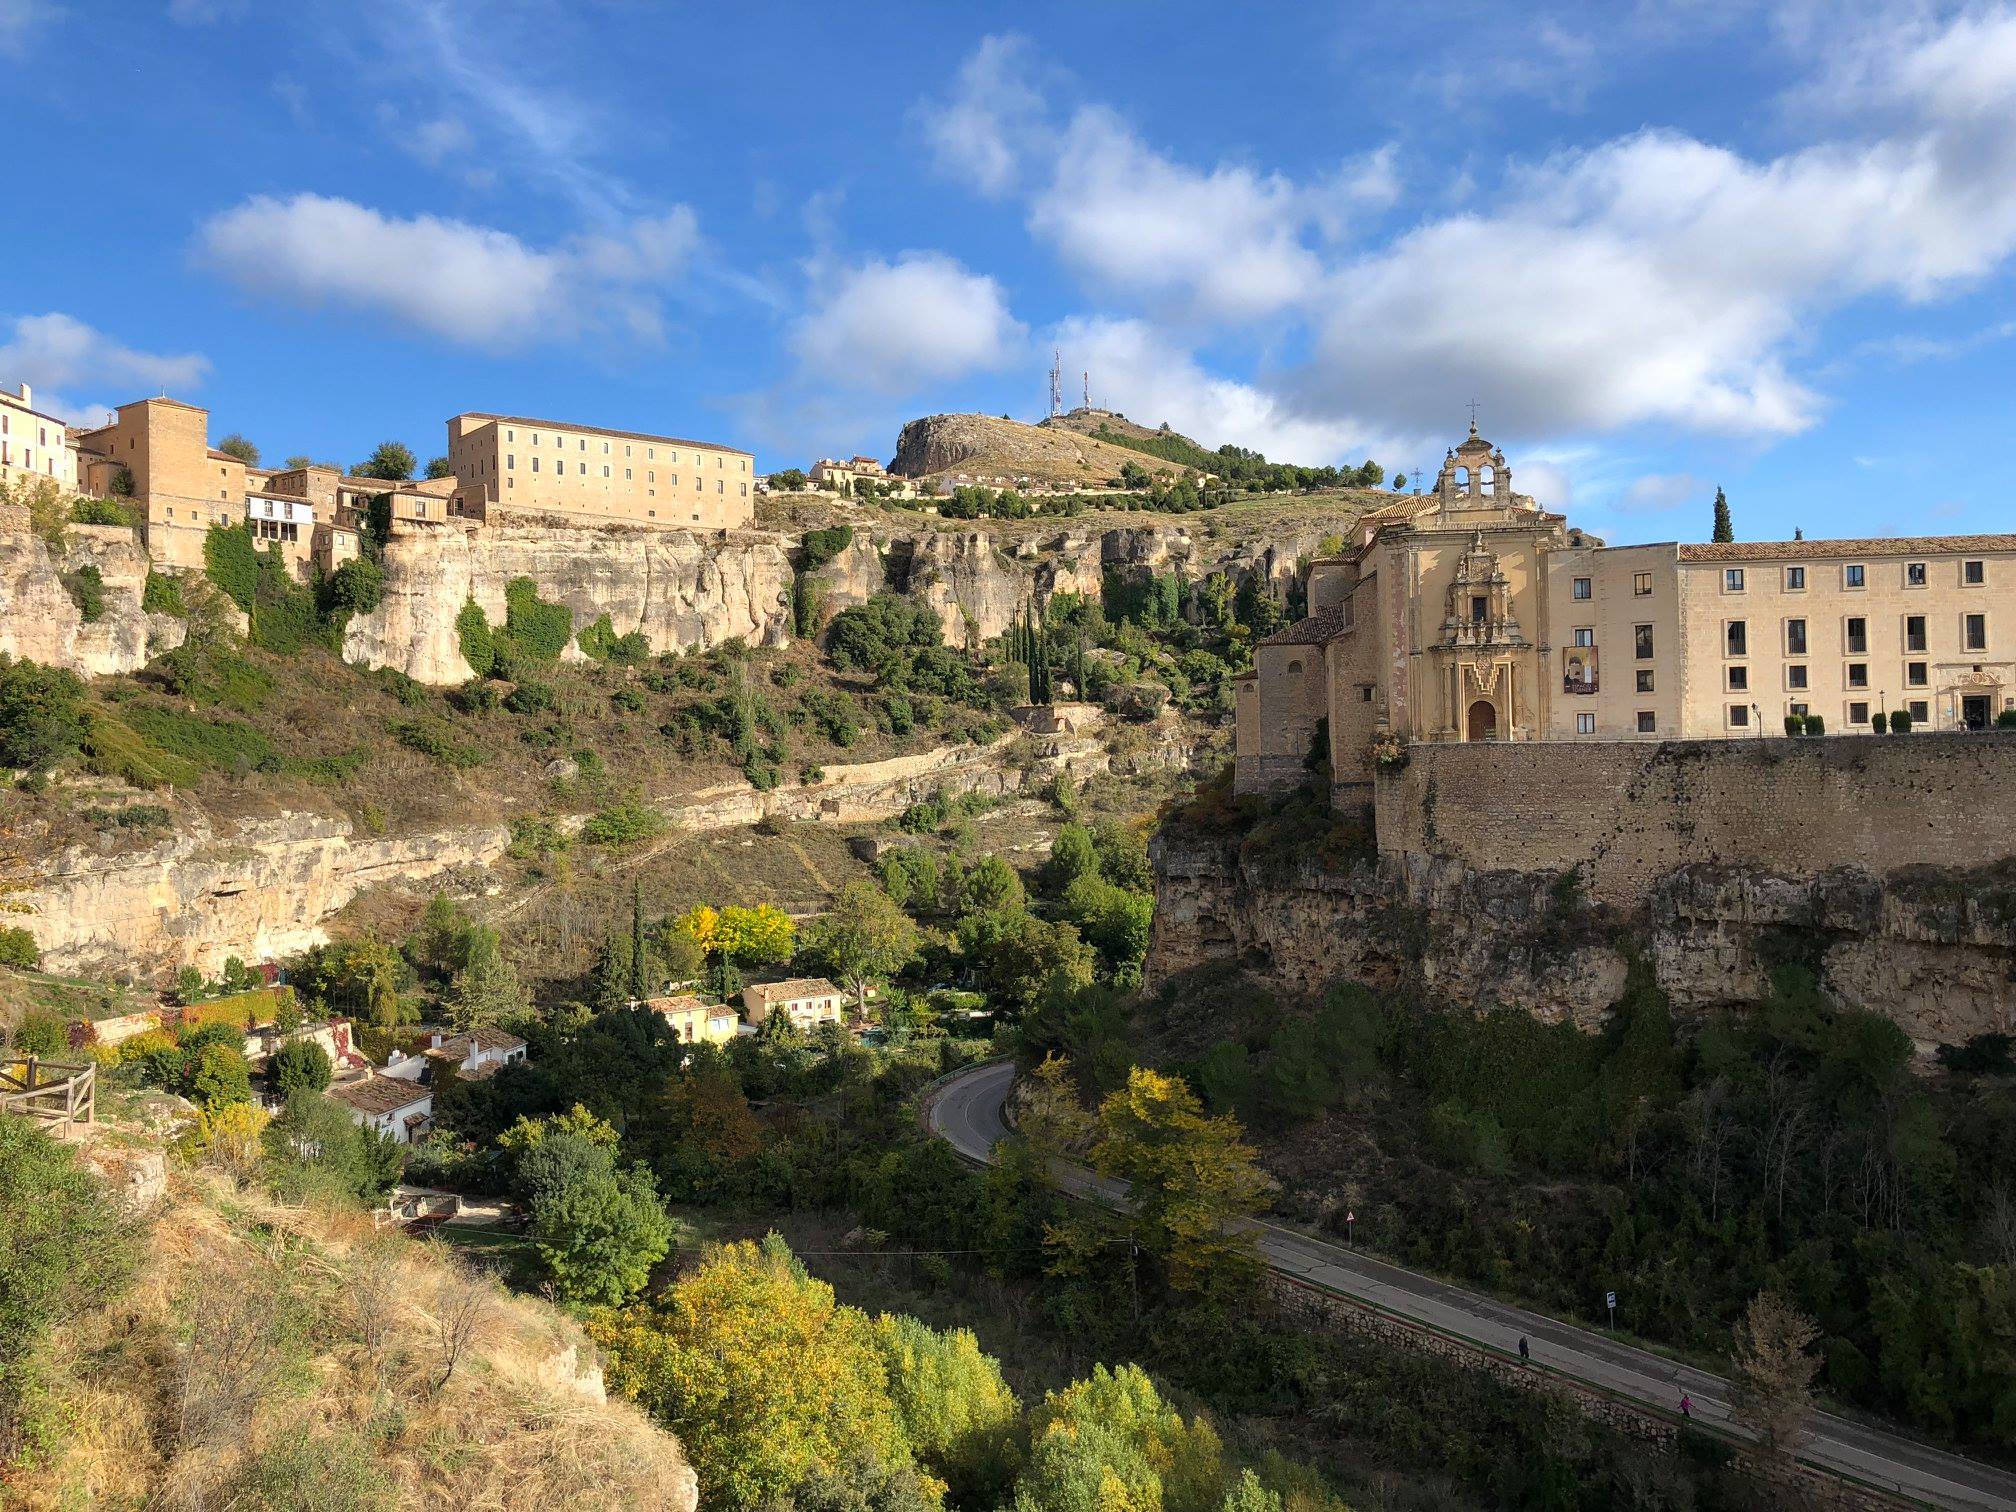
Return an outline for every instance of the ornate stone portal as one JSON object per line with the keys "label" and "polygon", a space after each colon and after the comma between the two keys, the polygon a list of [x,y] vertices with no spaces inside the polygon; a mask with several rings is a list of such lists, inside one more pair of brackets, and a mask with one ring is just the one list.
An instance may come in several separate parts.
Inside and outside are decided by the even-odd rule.
{"label": "ornate stone portal", "polygon": [[1461,555],[1445,593],[1445,613],[1439,641],[1431,650],[1437,687],[1445,691],[1437,735],[1444,740],[1518,739],[1531,725],[1531,711],[1526,705],[1534,668],[1527,666],[1528,679],[1521,679],[1520,669],[1535,654],[1512,608],[1510,582],[1480,528],[1473,531],[1469,548]]}

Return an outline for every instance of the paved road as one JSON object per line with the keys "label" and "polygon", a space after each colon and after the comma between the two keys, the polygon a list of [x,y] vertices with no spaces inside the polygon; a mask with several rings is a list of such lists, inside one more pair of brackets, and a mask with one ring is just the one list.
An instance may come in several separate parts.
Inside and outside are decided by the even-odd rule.
{"label": "paved road", "polygon": [[[1730,1384],[1719,1377],[1618,1342],[1610,1337],[1530,1313],[1278,1224],[1259,1223],[1262,1257],[1276,1270],[1429,1327],[1512,1354],[1520,1337],[1529,1339],[1535,1363],[1587,1383],[1676,1412],[1682,1392],[1691,1397],[1695,1418],[1740,1434],[1729,1411]],[[1808,1462],[1943,1508],[2016,1510],[2016,1478],[1965,1458],[1827,1414],[1818,1414],[1800,1451]],[[1007,1136],[1002,1109],[1015,1072],[1011,1062],[981,1066],[941,1084],[929,1107],[930,1127],[963,1154],[978,1161],[991,1161],[994,1145]],[[1066,1191],[1111,1205],[1125,1201],[1125,1186],[1070,1166],[1058,1174]]]}

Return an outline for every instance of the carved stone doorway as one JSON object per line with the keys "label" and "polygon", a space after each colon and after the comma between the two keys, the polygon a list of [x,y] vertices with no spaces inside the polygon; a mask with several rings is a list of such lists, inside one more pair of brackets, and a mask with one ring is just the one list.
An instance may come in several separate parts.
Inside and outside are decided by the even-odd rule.
{"label": "carved stone doorway", "polygon": [[1471,705],[1467,714],[1466,739],[1470,741],[1487,741],[1497,739],[1497,718],[1495,705],[1488,700],[1478,700]]}

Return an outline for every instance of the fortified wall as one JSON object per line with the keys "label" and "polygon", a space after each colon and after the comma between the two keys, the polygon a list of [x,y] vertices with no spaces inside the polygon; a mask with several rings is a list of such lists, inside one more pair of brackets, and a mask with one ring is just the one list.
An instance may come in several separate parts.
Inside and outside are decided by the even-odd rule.
{"label": "fortified wall", "polygon": [[1633,910],[1645,905],[1662,879],[1682,867],[1704,865],[1794,878],[1850,868],[1879,874],[1914,864],[1967,870],[2016,857],[2016,733],[1986,732],[1738,741],[1467,743],[1411,746],[1405,768],[1381,773],[1376,783],[1377,834],[1381,856],[1436,858],[1480,871],[1563,872],[1578,866],[1589,898]]}
{"label": "fortified wall", "polygon": [[1147,971],[1151,986],[1192,967],[1229,959],[1291,994],[1314,994],[1339,978],[1412,991],[1456,1010],[1510,1008],[1594,1029],[1618,1002],[1632,957],[1644,959],[1676,1008],[1701,1010],[1761,1000],[1775,964],[1797,958],[1843,1003],[1886,1014],[1924,1047],[2016,1029],[2016,732],[1653,744],[1484,743],[1410,747],[1407,767],[1377,777],[1378,857],[1326,863],[1320,836],[1289,845],[1253,832],[1166,825],[1154,841],[1158,900]]}

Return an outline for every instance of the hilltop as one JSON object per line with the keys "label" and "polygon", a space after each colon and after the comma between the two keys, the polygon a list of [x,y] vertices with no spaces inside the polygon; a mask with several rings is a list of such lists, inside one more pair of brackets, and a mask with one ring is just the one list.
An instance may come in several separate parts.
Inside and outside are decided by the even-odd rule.
{"label": "hilltop", "polygon": [[[1066,428],[1027,424],[1002,417],[974,414],[940,414],[909,421],[901,431],[890,472],[902,477],[1026,485],[1071,483],[1098,488],[1114,486],[1126,464],[1143,465],[1143,456],[1137,451]],[[1178,464],[1147,465],[1172,478],[1188,475],[1191,470]]]}
{"label": "hilltop", "polygon": [[1092,438],[1118,442],[1171,440],[1201,451],[1210,450],[1191,438],[1173,430],[1166,423],[1152,428],[1138,423],[1119,412],[1091,406],[1082,406],[1066,413],[1048,417],[1039,423],[1039,428],[1063,430]]}

